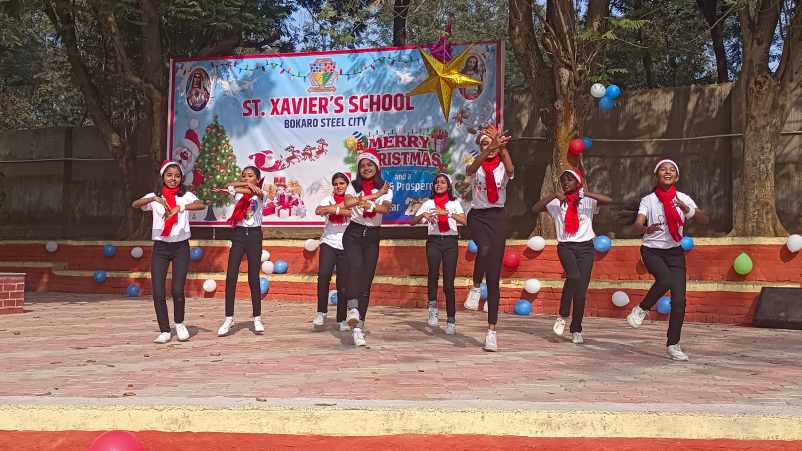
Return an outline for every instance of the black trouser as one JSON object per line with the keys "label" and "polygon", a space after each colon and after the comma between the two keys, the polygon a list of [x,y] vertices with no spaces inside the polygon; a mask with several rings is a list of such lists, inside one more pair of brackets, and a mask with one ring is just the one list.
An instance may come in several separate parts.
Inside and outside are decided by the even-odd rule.
{"label": "black trouser", "polygon": [[436,306],[438,282],[441,262],[443,267],[443,287],[446,299],[447,319],[448,323],[455,323],[455,316],[456,312],[454,280],[455,280],[458,255],[458,237],[454,235],[429,235],[427,239],[426,248],[428,268],[428,298],[430,306]]}
{"label": "black trouser", "polygon": [[330,281],[335,267],[337,274],[336,285],[338,301],[337,308],[337,322],[345,321],[346,313],[347,294],[345,288],[347,280],[347,263],[345,251],[337,249],[323,242],[319,248],[319,266],[317,284],[318,299],[317,310],[319,312],[327,313],[328,309],[328,297]]}
{"label": "black trouser", "polygon": [[248,283],[251,294],[253,317],[261,316],[261,294],[259,273],[261,264],[262,242],[262,227],[236,227],[231,242],[227,268],[225,294],[225,316],[230,317],[234,315],[234,303],[240,264],[244,254],[247,256],[248,266]]}
{"label": "black trouser", "polygon": [[478,250],[474,266],[473,281],[475,286],[480,285],[484,277],[487,286],[488,324],[496,324],[500,299],[500,278],[506,239],[506,224],[503,207],[482,209],[471,209],[467,218],[472,240],[476,243]]}
{"label": "black trouser", "polygon": [[153,246],[151,269],[151,283],[154,306],[159,327],[161,332],[170,332],[169,318],[166,301],[166,279],[168,267],[172,260],[172,274],[171,289],[174,306],[174,323],[183,323],[185,311],[185,298],[184,291],[190,257],[190,248],[188,239],[178,242],[167,242],[155,240]]}
{"label": "black trouser", "polygon": [[686,296],[686,274],[685,255],[683,250],[680,246],[669,249],[659,249],[642,246],[641,251],[642,260],[648,270],[656,279],[640,305],[643,310],[650,310],[667,291],[671,290],[671,307],[667,337],[667,346],[679,343],[684,319]]}
{"label": "black trouser", "polygon": [[368,227],[351,221],[343,235],[343,244],[347,260],[347,267],[348,281],[345,288],[346,289],[347,309],[358,308],[361,321],[365,320],[369,301],[371,285],[374,277],[379,255],[379,227]]}
{"label": "black trouser", "polygon": [[595,256],[595,251],[592,240],[582,242],[560,242],[557,247],[557,253],[565,272],[566,278],[563,287],[559,312],[561,317],[568,317],[571,313],[571,305],[573,300],[573,311],[570,332],[582,332],[582,326],[587,292]]}

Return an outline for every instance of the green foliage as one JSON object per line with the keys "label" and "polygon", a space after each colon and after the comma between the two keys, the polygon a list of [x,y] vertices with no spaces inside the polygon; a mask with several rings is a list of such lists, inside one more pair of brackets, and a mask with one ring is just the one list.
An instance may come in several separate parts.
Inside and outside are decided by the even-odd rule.
{"label": "green foliage", "polygon": [[230,182],[239,180],[241,170],[237,164],[233,148],[224,128],[215,116],[214,121],[206,127],[197,164],[203,176],[203,182],[198,186],[196,193],[199,198],[209,202],[216,207],[224,206],[230,202],[230,196],[226,193],[222,193],[211,191],[215,188],[221,188]]}
{"label": "green foliage", "polygon": [[296,49],[302,51],[343,49],[375,44],[366,35],[369,28],[375,25],[375,19],[378,11],[377,2],[372,0],[297,0],[301,13],[300,27],[296,31],[300,38]]}

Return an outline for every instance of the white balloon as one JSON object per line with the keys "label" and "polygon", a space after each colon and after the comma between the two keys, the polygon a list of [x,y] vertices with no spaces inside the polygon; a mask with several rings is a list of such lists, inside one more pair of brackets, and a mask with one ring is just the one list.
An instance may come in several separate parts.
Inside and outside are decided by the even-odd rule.
{"label": "white balloon", "polygon": [[615,291],[612,296],[612,303],[617,307],[624,307],[629,304],[630,300],[627,294],[623,291]]}
{"label": "white balloon", "polygon": [[524,290],[528,293],[533,294],[539,292],[541,285],[538,279],[534,278],[531,278],[526,280],[524,286]]}
{"label": "white balloon", "polygon": [[216,281],[212,279],[208,279],[206,280],[205,280],[202,287],[205,292],[210,293],[215,291],[217,286]]}
{"label": "white balloon", "polygon": [[272,274],[274,271],[274,263],[268,260],[263,262],[261,267],[263,272],[266,274]]}
{"label": "white balloon", "polygon": [[318,248],[319,244],[320,243],[316,240],[312,239],[307,239],[304,244],[305,251],[306,250],[310,252],[314,251]]}
{"label": "white balloon", "polygon": [[132,258],[138,259],[142,257],[143,255],[143,249],[140,247],[135,247],[131,249],[130,254]]}
{"label": "white balloon", "polygon": [[58,249],[58,243],[54,241],[48,241],[45,246],[46,250],[51,253],[56,252]]}
{"label": "white balloon", "polygon": [[270,252],[266,250],[262,250],[261,257],[261,261],[264,262],[270,259]]}
{"label": "white balloon", "polygon": [[534,236],[529,239],[527,243],[528,248],[534,251],[540,251],[544,249],[545,245],[545,239],[540,236]]}
{"label": "white balloon", "polygon": [[799,252],[802,248],[802,236],[797,234],[793,234],[788,237],[786,246],[790,252],[794,253]]}
{"label": "white balloon", "polygon": [[606,89],[605,86],[600,83],[596,83],[591,86],[590,94],[595,98],[599,98],[603,97],[606,93]]}

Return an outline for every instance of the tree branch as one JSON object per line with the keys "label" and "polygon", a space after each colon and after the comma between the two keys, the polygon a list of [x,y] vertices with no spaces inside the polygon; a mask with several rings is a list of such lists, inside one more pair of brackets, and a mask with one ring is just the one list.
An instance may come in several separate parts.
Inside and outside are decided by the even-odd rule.
{"label": "tree branch", "polygon": [[783,50],[780,64],[777,71],[777,76],[781,87],[780,96],[791,96],[799,87],[802,80],[800,76],[800,71],[802,71],[802,37],[802,13],[798,4],[790,21],[787,38],[783,44]]}

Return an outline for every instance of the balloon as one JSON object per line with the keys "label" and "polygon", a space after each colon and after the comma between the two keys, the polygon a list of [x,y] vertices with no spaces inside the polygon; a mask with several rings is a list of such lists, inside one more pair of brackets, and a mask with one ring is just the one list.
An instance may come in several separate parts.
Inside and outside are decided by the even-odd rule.
{"label": "balloon", "polygon": [[307,239],[304,244],[304,249],[309,252],[313,252],[318,248],[319,244],[320,243],[316,240],[312,239]]}
{"label": "balloon", "polygon": [[131,249],[130,254],[132,258],[138,259],[142,257],[143,255],[143,249],[140,247],[135,247]]}
{"label": "balloon", "polygon": [[270,252],[266,250],[262,250],[261,257],[261,261],[264,262],[270,259]]}
{"label": "balloon", "polygon": [[107,279],[107,273],[104,271],[98,271],[94,272],[93,277],[96,283],[102,283],[106,281]]}
{"label": "balloon", "polygon": [[144,451],[145,449],[141,442],[132,434],[126,431],[109,431],[100,435],[94,440],[90,446],[89,451]]}
{"label": "balloon", "polygon": [[538,279],[534,278],[530,278],[525,281],[524,285],[524,289],[527,293],[534,294],[540,291],[541,285]]}
{"label": "balloon", "polygon": [[623,291],[615,291],[612,296],[612,303],[617,307],[624,307],[629,304],[630,300],[627,294]]}
{"label": "balloon", "polygon": [[743,251],[735,260],[733,265],[734,271],[740,275],[747,275],[752,271],[753,267],[753,263],[750,257]]}
{"label": "balloon", "polygon": [[599,101],[599,107],[600,111],[604,112],[608,112],[614,108],[615,104],[614,100],[610,98],[605,96],[606,97],[602,97]]}
{"label": "balloon", "polygon": [[514,251],[510,250],[510,251],[505,252],[503,259],[503,264],[505,268],[512,270],[516,269],[519,265],[521,260],[520,254]]}
{"label": "balloon", "polygon": [[802,248],[802,236],[795,234],[791,234],[788,239],[786,245],[789,251],[793,253],[799,252]]}
{"label": "balloon", "polygon": [[265,274],[271,274],[275,271],[274,263],[268,260],[269,261],[264,261],[261,266],[262,270]]}
{"label": "balloon", "polygon": [[483,300],[487,300],[488,294],[487,286],[485,282],[482,282],[480,285],[481,299]]}
{"label": "balloon", "polygon": [[259,280],[261,296],[262,295],[263,296],[268,293],[269,289],[269,281],[267,278],[263,277]]}
{"label": "balloon", "polygon": [[530,302],[525,299],[521,299],[515,303],[514,310],[515,314],[523,316],[528,316],[531,314],[532,306]]}
{"label": "balloon", "polygon": [[140,295],[141,289],[140,291],[140,286],[136,283],[132,283],[128,285],[127,290],[127,295],[130,297],[137,297]]}
{"label": "balloon", "polygon": [[667,296],[662,296],[658,301],[656,305],[656,309],[658,313],[665,314],[669,314],[671,310],[671,298]]}
{"label": "balloon", "polygon": [[680,244],[684,251],[689,251],[693,248],[695,244],[692,238],[688,236],[684,236],[681,240]]}
{"label": "balloon", "polygon": [[584,141],[578,138],[576,139],[572,139],[569,143],[569,152],[574,155],[579,155],[585,150]]}
{"label": "balloon", "polygon": [[328,295],[329,303],[332,305],[337,305],[338,301],[338,297],[337,292],[336,290],[330,290]]}
{"label": "balloon", "polygon": [[277,260],[274,264],[274,272],[278,274],[283,274],[287,272],[288,268],[288,264],[286,261],[282,260]]}
{"label": "balloon", "polygon": [[584,149],[587,150],[591,149],[593,144],[592,140],[590,137],[586,136],[585,135],[582,139],[584,145]]}
{"label": "balloon", "polygon": [[203,282],[202,288],[204,292],[211,293],[215,291],[217,286],[216,281],[212,279],[208,279]]}
{"label": "balloon", "polygon": [[545,239],[540,236],[535,236],[530,238],[527,242],[527,247],[534,251],[542,251],[545,246]]}
{"label": "balloon", "polygon": [[114,257],[116,253],[116,249],[115,245],[107,244],[103,246],[103,255],[106,257]]}
{"label": "balloon", "polygon": [[45,246],[47,252],[52,253],[57,251],[58,249],[58,243],[54,241],[48,241]]}
{"label": "balloon", "polygon": [[606,88],[600,83],[594,83],[591,87],[590,92],[591,96],[595,98],[601,98],[605,96],[606,92]]}
{"label": "balloon", "polygon": [[610,239],[605,235],[598,235],[594,240],[593,244],[596,251],[601,252],[608,252],[611,247],[612,243]]}
{"label": "balloon", "polygon": [[193,247],[190,252],[190,256],[192,261],[196,261],[200,260],[203,256],[203,249],[198,247]]}
{"label": "balloon", "polygon": [[470,240],[467,247],[469,252],[474,253],[474,254],[478,253],[478,247],[476,243],[472,240]]}
{"label": "balloon", "polygon": [[611,98],[609,99],[614,100],[616,99],[621,95],[622,91],[620,87],[614,84],[611,84],[607,86],[605,96],[606,97]]}

